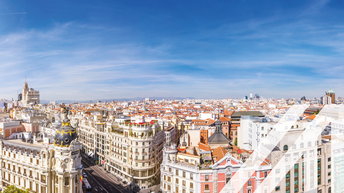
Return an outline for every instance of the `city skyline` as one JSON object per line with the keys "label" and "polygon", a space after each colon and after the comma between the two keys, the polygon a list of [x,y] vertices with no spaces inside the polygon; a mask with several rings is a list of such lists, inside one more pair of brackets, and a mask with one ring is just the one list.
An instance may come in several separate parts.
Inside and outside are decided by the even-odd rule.
{"label": "city skyline", "polygon": [[343,2],[337,1],[318,1],[258,2],[220,2],[216,4],[196,2],[148,1],[132,3],[115,1],[100,3],[88,1],[78,2],[61,1],[48,3],[43,1],[25,2],[0,1],[0,67],[3,73],[0,77],[0,98],[16,99],[27,75],[29,87],[40,90],[42,100],[81,100],[149,97],[237,98],[242,98],[246,95],[258,93],[267,98],[300,98],[304,95],[308,98],[321,97],[331,86],[337,96],[343,96],[342,71],[344,27],[341,23]]}

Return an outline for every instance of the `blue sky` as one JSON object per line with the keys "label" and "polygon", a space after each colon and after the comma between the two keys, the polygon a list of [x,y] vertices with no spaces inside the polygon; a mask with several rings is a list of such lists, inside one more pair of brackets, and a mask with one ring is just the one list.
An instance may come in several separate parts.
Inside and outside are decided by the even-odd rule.
{"label": "blue sky", "polygon": [[26,75],[30,87],[40,90],[42,100],[59,100],[64,99],[79,100],[147,97],[157,96],[162,97],[227,98],[240,98],[256,92],[265,97],[283,98],[294,97],[321,97],[331,86],[338,96],[344,96],[343,86],[344,62],[344,1],[252,1],[174,1],[166,0],[149,1],[47,1],[30,0],[6,1],[0,0],[0,98],[14,99],[21,89]]}

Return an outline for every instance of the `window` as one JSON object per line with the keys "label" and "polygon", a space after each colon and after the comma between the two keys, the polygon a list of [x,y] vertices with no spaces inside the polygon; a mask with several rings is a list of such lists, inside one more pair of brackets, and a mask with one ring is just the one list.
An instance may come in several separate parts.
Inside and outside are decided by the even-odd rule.
{"label": "window", "polygon": [[190,173],[190,179],[193,180],[193,175],[194,174]]}
{"label": "window", "polygon": [[209,185],[207,183],[205,186],[205,190],[209,190]]}
{"label": "window", "polygon": [[250,180],[248,182],[248,186],[252,186],[252,184]]}
{"label": "window", "polygon": [[183,176],[185,179],[186,175],[186,172],[183,172]]}
{"label": "window", "polygon": [[179,175],[179,171],[177,169],[176,171],[176,175]]}
{"label": "window", "polygon": [[69,177],[65,177],[65,186],[69,185]]}
{"label": "window", "polygon": [[190,188],[193,188],[193,183],[190,182]]}
{"label": "window", "polygon": [[176,183],[177,185],[179,183],[179,179],[177,177],[175,181]]}
{"label": "window", "polygon": [[284,145],[283,149],[284,151],[288,151],[288,146],[286,145]]}
{"label": "window", "polygon": [[300,145],[300,148],[304,148],[304,144],[302,142]]}
{"label": "window", "polygon": [[205,175],[205,181],[209,181],[209,175]]}
{"label": "window", "polygon": [[280,186],[276,186],[275,189],[275,191],[280,191]]}
{"label": "window", "polygon": [[308,142],[308,147],[311,147],[311,142]]}

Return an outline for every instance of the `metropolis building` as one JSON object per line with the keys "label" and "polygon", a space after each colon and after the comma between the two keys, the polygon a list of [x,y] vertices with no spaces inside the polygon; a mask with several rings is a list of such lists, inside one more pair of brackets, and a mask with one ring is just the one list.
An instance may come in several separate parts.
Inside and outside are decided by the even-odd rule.
{"label": "metropolis building", "polygon": [[80,151],[81,146],[77,138],[76,130],[70,126],[69,120],[65,119],[62,124],[62,126],[56,132],[53,143],[52,138],[47,137],[45,133],[33,132],[16,132],[11,134],[11,136],[0,140],[0,176],[1,182],[0,186],[3,188],[10,185],[25,189],[29,188],[32,191],[43,193],[82,193],[82,185],[80,181],[82,170]]}

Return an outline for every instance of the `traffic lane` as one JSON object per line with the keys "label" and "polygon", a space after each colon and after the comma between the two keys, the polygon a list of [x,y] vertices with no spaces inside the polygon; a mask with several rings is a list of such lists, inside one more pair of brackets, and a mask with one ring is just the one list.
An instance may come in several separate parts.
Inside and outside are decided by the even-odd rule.
{"label": "traffic lane", "polygon": [[87,156],[83,156],[84,159],[82,159],[83,163],[88,167],[92,167],[92,170],[97,171],[95,172],[101,175],[101,177],[102,177],[109,181],[111,184],[115,186],[115,188],[119,190],[124,193],[124,192],[128,192],[127,186],[126,188],[121,184],[117,178],[117,182],[114,178],[115,177],[110,177],[111,174],[107,174],[109,173],[104,170],[104,169],[99,167],[92,162],[87,158],[84,158]]}
{"label": "traffic lane", "polygon": [[116,192],[121,193],[121,191],[117,190],[117,188],[112,185],[114,184],[112,184],[105,179],[97,173],[90,167],[85,169],[84,170],[88,176],[89,181],[91,185],[94,190],[91,191],[96,192],[104,192],[109,193]]}
{"label": "traffic lane", "polygon": [[117,192],[128,192],[122,186],[115,184],[117,183],[112,183],[112,179],[108,177],[106,173],[96,166],[93,166],[83,160],[84,167],[84,171],[86,171],[86,174],[89,176],[93,177],[94,181],[93,185],[98,186],[98,189],[97,187],[95,188],[99,190],[97,191],[98,193],[100,188],[100,190],[104,189],[108,191]]}

